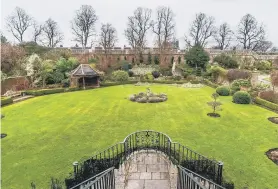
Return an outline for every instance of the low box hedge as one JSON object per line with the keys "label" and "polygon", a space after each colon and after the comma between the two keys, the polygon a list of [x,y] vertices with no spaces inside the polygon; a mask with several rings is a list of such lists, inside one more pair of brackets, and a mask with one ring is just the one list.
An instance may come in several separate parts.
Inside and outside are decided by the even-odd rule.
{"label": "low box hedge", "polygon": [[275,111],[278,111],[278,104],[273,103],[265,100],[258,97],[257,96],[254,100],[255,103],[263,106]]}
{"label": "low box hedge", "polygon": [[35,90],[31,90],[25,91],[23,92],[27,95],[39,96],[51,94],[60,93],[65,92],[65,89],[63,88],[55,88],[53,89],[47,89]]}
{"label": "low box hedge", "polygon": [[114,86],[118,85],[133,84],[137,83],[139,81],[127,81],[123,82],[104,82],[100,83],[100,86],[103,87]]}
{"label": "low box hedge", "polygon": [[13,102],[12,98],[10,97],[1,97],[1,106],[5,106],[6,105],[14,103]]}

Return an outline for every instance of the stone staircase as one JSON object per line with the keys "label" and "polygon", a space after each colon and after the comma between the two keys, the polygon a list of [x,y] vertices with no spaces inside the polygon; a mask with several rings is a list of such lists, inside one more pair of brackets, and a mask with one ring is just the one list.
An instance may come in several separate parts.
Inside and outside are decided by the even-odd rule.
{"label": "stone staircase", "polygon": [[140,151],[133,154],[127,159],[124,164],[120,166],[120,168],[115,170],[115,177],[116,189],[149,189],[147,188],[154,189],[177,189],[177,170],[176,166],[171,163],[163,153],[158,152],[151,150],[147,151]]}

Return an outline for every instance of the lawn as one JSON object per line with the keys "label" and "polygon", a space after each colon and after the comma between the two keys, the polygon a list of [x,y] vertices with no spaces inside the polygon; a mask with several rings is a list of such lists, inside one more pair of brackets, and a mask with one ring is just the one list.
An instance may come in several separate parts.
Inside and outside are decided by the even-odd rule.
{"label": "lawn", "polygon": [[38,97],[2,108],[2,113],[6,116],[2,121],[2,133],[7,133],[8,137],[1,139],[2,145],[2,187],[11,189],[20,188],[29,188],[32,181],[36,183],[37,188],[49,188],[49,183],[51,176],[63,180],[72,170],[72,162],[89,157],[95,153],[123,140],[129,134],[134,131],[150,129],[162,132],[170,136],[172,140],[187,146],[204,155],[224,162],[224,173],[225,177],[235,182],[236,188],[242,188],[271,189],[278,188],[278,167],[263,154],[270,148],[278,147],[278,126],[266,120],[275,113],[254,105],[243,105],[233,104],[230,97],[219,97],[222,104],[221,118],[212,118],[205,115],[212,110],[206,103],[211,100],[210,96],[215,90],[208,87],[197,89],[187,89],[164,85],[155,85],[150,88],[155,92],[165,92],[168,96],[168,101],[156,104],[140,104],[131,102],[125,98],[131,94],[147,90],[144,86],[137,87],[130,85],[125,85],[52,95]]}

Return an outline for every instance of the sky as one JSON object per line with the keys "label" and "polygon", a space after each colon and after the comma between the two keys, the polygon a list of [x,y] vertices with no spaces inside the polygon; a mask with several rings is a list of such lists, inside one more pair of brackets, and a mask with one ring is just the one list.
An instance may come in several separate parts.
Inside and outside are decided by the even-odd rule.
{"label": "sky", "polygon": [[[1,0],[1,30],[10,42],[16,42],[15,38],[7,30],[5,20],[14,10],[16,6],[22,8],[36,20],[40,23],[42,23],[50,17],[56,21],[64,35],[63,46],[73,46],[77,43],[73,41],[73,36],[70,27],[70,22],[72,19],[76,10],[80,8],[81,5],[90,5],[94,8],[99,19],[96,25],[96,32],[100,32],[101,23],[110,23],[116,28],[118,36],[117,46],[123,47],[124,45],[128,46],[128,43],[125,38],[124,33],[127,22],[127,17],[132,15],[134,10],[139,6],[152,9],[153,11],[153,19],[155,11],[158,6],[167,6],[171,7],[175,14],[176,30],[175,28],[176,37],[180,42],[180,47],[184,48],[184,35],[188,33],[190,25],[197,13],[201,12],[214,17],[216,26],[219,26],[222,22],[227,22],[235,32],[240,19],[246,14],[250,13],[256,18],[259,23],[263,23],[267,32],[267,39],[273,42],[275,46],[278,46],[278,13],[277,9],[278,5],[278,0],[135,0],[80,0],[76,1],[62,0]],[[147,37],[148,41],[148,46],[153,46],[154,40],[154,36],[149,32]],[[32,33],[31,29],[23,36],[27,40],[31,40]],[[213,44],[213,39],[211,39],[209,43]],[[99,37],[95,37],[95,42]],[[98,45],[96,41],[94,46]]]}

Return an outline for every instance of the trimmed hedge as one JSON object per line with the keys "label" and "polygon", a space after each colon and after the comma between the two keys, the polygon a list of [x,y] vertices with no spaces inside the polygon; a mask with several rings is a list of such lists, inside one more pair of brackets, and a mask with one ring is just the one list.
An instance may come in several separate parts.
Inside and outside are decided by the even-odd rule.
{"label": "trimmed hedge", "polygon": [[1,106],[8,105],[8,104],[12,104],[13,102],[13,101],[11,97],[1,97]]}
{"label": "trimmed hedge", "polygon": [[251,97],[249,93],[244,91],[240,91],[236,92],[233,96],[233,102],[237,104],[250,104],[251,100]]}
{"label": "trimmed hedge", "polygon": [[218,86],[220,87],[217,87],[216,92],[221,96],[229,96],[230,92],[230,91],[229,87],[222,86]]}
{"label": "trimmed hedge", "polygon": [[[187,81],[180,81],[164,80],[155,80],[151,81],[145,80],[141,80],[140,82],[156,83],[161,84],[183,84],[189,82]],[[135,84],[139,82],[139,81],[125,81],[127,82],[109,82],[101,83],[100,86],[103,87],[114,86],[118,85],[131,84]]]}
{"label": "trimmed hedge", "polygon": [[203,81],[203,85],[204,84],[213,88],[215,88],[219,87],[219,85],[212,82],[206,79],[204,79]]}
{"label": "trimmed hedge", "polygon": [[135,84],[139,81],[127,81],[123,82],[108,82],[100,83],[101,88],[102,87],[106,87],[120,85],[131,84]]}
{"label": "trimmed hedge", "polygon": [[275,111],[278,111],[278,104],[275,104],[271,102],[265,100],[258,97],[257,96],[254,100],[255,103],[263,106]]}
{"label": "trimmed hedge", "polygon": [[65,92],[65,89],[63,88],[56,88],[52,89],[48,89],[34,90],[25,91],[24,93],[27,95],[39,96],[51,94],[60,93]]}

